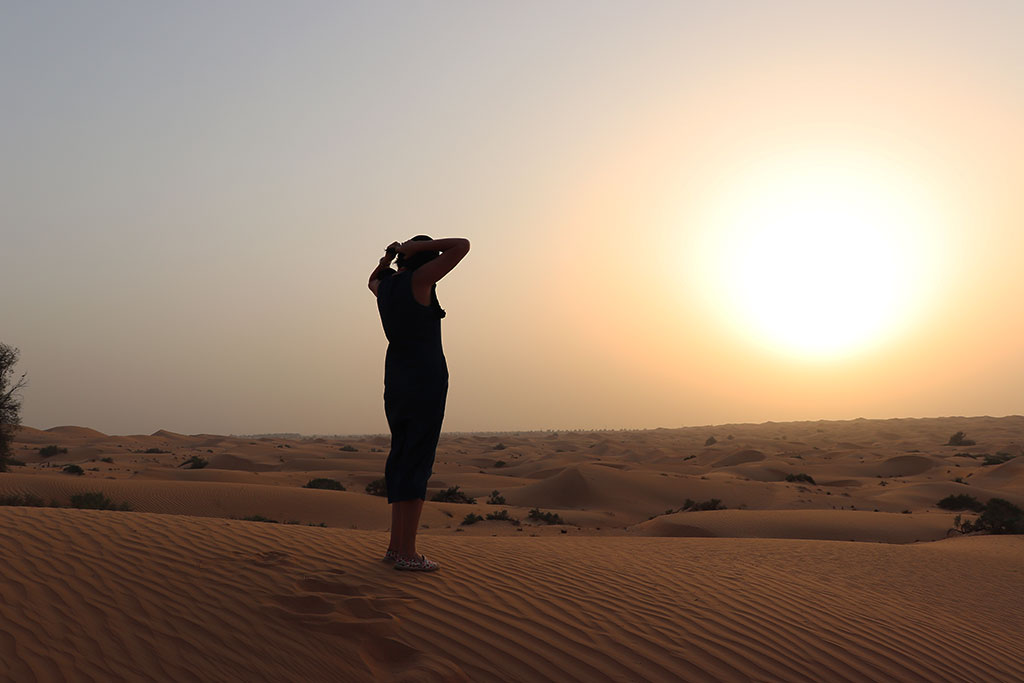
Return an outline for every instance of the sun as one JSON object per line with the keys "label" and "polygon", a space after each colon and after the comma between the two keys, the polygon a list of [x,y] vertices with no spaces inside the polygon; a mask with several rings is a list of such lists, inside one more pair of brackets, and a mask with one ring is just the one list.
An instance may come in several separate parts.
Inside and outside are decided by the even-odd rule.
{"label": "sun", "polygon": [[745,177],[721,196],[704,229],[704,248],[700,250],[702,285],[714,306],[741,335],[759,346],[807,359],[835,358],[863,351],[899,334],[924,303],[935,276],[933,250],[939,223],[922,190],[905,172],[860,160],[805,158],[768,163]]}

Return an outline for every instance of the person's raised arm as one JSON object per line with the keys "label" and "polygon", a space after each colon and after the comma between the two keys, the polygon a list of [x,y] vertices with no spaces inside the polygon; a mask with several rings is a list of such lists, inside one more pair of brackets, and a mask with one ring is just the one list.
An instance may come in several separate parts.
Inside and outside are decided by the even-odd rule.
{"label": "person's raised arm", "polygon": [[388,271],[391,271],[390,266],[397,254],[396,250],[399,244],[400,243],[394,242],[386,248],[385,254],[380,260],[377,266],[370,275],[368,282],[368,287],[372,293],[376,296],[380,282]]}
{"label": "person's raised arm", "polygon": [[470,249],[470,243],[468,239],[460,238],[446,238],[437,240],[408,241],[398,246],[396,250],[407,257],[423,251],[439,251],[441,255],[416,269],[413,278],[413,286],[415,290],[424,290],[429,291],[430,287],[448,274],[466,255]]}

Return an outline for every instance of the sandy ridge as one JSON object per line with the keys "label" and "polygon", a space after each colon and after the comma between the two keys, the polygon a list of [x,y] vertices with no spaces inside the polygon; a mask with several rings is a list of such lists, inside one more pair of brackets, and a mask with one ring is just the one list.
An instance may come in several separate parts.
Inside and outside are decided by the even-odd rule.
{"label": "sandy ridge", "polygon": [[300,527],[142,513],[0,507],[0,553],[11,559],[0,581],[0,657],[7,680],[133,680],[292,680],[564,680],[1012,681],[1024,678],[1024,599],[1019,591],[1024,538],[975,537],[907,546],[791,540],[555,537],[538,539],[429,537],[424,550],[446,564],[439,575],[401,575],[377,560],[386,536],[376,532]]}

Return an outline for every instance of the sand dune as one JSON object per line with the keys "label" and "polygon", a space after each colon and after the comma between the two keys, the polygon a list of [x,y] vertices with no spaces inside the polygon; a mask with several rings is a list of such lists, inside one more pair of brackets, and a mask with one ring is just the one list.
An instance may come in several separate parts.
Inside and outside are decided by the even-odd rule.
{"label": "sand dune", "polygon": [[[1001,497],[1024,506],[1024,417],[726,425],[646,431],[444,435],[427,497],[454,485],[477,501],[472,504],[426,502],[421,547],[446,565],[438,576],[402,576],[379,561],[390,519],[386,499],[365,493],[366,485],[382,476],[388,440],[382,436],[304,439],[175,434],[109,436],[88,428],[20,429],[14,444],[15,461],[0,481],[0,550],[6,562],[0,581],[0,680],[316,681],[447,680],[856,681],[1018,681],[1024,679],[1024,601],[1019,590],[1024,547],[1019,537],[947,536],[956,513],[936,507],[944,496]],[[131,512],[68,509],[73,494],[100,493]],[[314,478],[335,479],[345,491],[303,488]],[[978,442],[968,449],[945,445],[956,430]],[[530,518],[534,508],[561,516],[557,525]],[[26,495],[63,507],[18,507]],[[504,511],[517,522],[466,519]],[[683,509],[715,500],[727,509]]]}
{"label": "sand dune", "polygon": [[[3,507],[0,511],[0,551],[9,559],[0,578],[0,659],[8,680],[315,681],[565,681],[570,680],[729,681],[752,680],[819,681],[1016,681],[1024,677],[1024,599],[1018,589],[1024,546],[1016,538],[977,537],[914,545],[897,545],[784,540],[559,537],[546,539],[430,537],[423,545],[446,566],[437,575],[404,575],[378,561],[387,538],[381,533],[127,512]],[[985,565],[985,581],[974,580],[979,563]]]}

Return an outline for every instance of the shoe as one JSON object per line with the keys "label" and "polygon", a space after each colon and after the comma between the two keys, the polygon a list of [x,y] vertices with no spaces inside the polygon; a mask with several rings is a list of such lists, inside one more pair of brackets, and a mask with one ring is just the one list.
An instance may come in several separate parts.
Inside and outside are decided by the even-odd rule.
{"label": "shoe", "polygon": [[393,563],[398,560],[398,553],[392,549],[388,549],[385,554],[381,561],[386,562]]}
{"label": "shoe", "polygon": [[420,555],[415,559],[398,559],[395,564],[394,569],[399,570],[429,572],[437,571],[440,567],[438,563],[428,559],[424,555]]}

